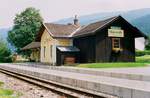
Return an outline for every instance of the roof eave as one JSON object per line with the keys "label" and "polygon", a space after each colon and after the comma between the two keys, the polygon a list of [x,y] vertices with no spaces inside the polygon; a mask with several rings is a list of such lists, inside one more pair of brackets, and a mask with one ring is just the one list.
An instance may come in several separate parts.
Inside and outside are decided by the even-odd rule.
{"label": "roof eave", "polygon": [[[81,37],[93,35],[97,32],[96,31],[100,30],[104,28],[108,25],[113,22],[117,19],[121,17],[120,15],[113,18],[113,19],[103,25],[99,27],[95,30],[94,30],[91,32],[89,32],[85,34],[79,34],[74,36],[74,38],[77,37]],[[87,24],[86,28],[88,26]],[[89,25],[90,25],[90,24],[89,23]],[[92,33],[92,34],[91,35],[91,33]]]}
{"label": "roof eave", "polygon": [[83,34],[72,36],[72,38],[76,38],[89,36],[94,35],[96,34],[94,32],[90,33],[92,32],[87,32],[89,33]]}

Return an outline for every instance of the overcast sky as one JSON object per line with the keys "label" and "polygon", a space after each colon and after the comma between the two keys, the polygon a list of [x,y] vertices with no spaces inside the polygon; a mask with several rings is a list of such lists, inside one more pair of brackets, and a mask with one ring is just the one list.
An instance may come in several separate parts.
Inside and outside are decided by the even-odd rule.
{"label": "overcast sky", "polygon": [[60,19],[74,16],[75,14],[79,15],[83,15],[95,13],[102,12],[119,11],[123,10],[123,11],[135,9],[146,8],[150,8],[150,0],[0,0],[1,4],[0,5],[0,28],[5,28],[9,27],[13,25],[13,20],[16,14],[24,10],[25,8],[30,7],[34,7],[40,10],[40,12],[45,21],[46,22],[50,22],[55,21]]}

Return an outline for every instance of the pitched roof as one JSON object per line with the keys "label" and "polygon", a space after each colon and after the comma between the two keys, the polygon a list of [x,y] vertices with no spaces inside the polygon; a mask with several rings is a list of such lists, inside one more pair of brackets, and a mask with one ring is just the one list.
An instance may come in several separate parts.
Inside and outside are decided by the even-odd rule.
{"label": "pitched roof", "polygon": [[36,41],[40,41],[41,39],[41,37],[45,29],[46,29],[51,36],[55,38],[66,38],[70,37],[71,34],[75,32],[76,32],[76,30],[80,27],[73,24],[62,24],[48,23],[43,23],[43,24],[37,36],[36,37]]}
{"label": "pitched roof", "polygon": [[63,24],[59,24],[49,23],[45,23],[44,25],[49,32],[53,37],[67,37],[79,28],[80,27],[72,24],[66,24],[68,25]]}
{"label": "pitched roof", "polygon": [[21,49],[22,50],[26,50],[31,49],[40,48],[40,42],[32,42],[30,43]]}
{"label": "pitched roof", "polygon": [[90,33],[94,33],[97,29],[101,28],[106,25],[112,21],[113,21],[119,17],[117,16],[113,17],[112,17],[105,20],[100,21],[93,23],[90,24],[81,28],[80,30],[75,33],[74,33],[73,37],[82,35],[86,35]]}

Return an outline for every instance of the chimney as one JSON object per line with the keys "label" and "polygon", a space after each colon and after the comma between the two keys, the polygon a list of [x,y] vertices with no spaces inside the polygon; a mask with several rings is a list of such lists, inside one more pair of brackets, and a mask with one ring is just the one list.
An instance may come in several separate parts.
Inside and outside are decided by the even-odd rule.
{"label": "chimney", "polygon": [[74,21],[74,25],[79,26],[80,26],[79,21],[77,18],[77,15],[75,15]]}

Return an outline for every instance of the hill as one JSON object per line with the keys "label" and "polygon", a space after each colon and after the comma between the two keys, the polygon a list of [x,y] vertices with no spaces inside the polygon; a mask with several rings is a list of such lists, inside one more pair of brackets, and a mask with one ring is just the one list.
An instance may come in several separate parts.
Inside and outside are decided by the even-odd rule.
{"label": "hill", "polygon": [[136,19],[132,21],[132,24],[139,28],[139,29],[145,33],[145,34],[150,35],[150,14],[145,16],[144,16]]}
{"label": "hill", "polygon": [[[119,11],[121,12],[114,12],[100,13],[96,13],[88,15],[80,16],[78,17],[80,21],[81,24],[83,25],[98,21],[99,20],[105,19],[109,17],[121,15],[122,16],[126,19],[131,22],[132,21],[136,19],[150,14],[150,8],[144,8],[146,9],[141,9],[129,11],[123,12]],[[61,23],[63,24],[72,23],[72,20],[75,18],[73,17],[69,17],[71,18],[62,19],[55,22],[56,23]]]}
{"label": "hill", "polygon": [[[116,16],[120,15],[130,22],[132,24],[138,28],[143,32],[146,34],[150,35],[150,17],[149,19],[150,15],[150,8],[145,8],[147,9],[140,9],[131,11],[121,12],[115,12],[101,13],[97,13],[89,15],[81,16],[79,18],[81,26],[82,25],[86,25],[90,23],[91,23],[104,19],[114,16]],[[74,17],[69,17],[71,18],[62,19],[55,22],[56,23],[61,23],[63,24],[72,23]]]}

